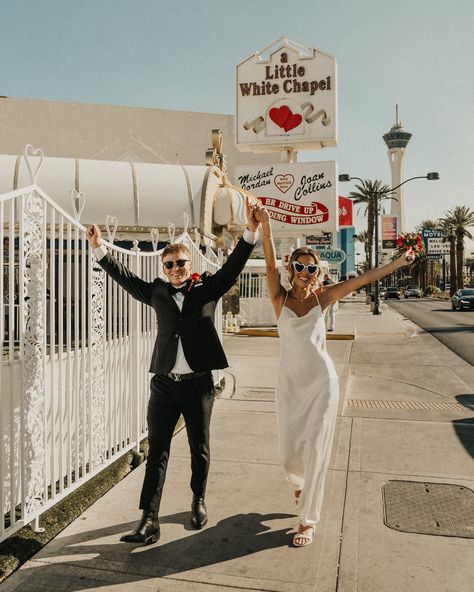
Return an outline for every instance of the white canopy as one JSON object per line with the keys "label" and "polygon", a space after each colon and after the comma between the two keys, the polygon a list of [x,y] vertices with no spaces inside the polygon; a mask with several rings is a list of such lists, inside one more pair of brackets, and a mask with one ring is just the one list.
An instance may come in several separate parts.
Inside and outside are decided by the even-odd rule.
{"label": "white canopy", "polygon": [[[209,235],[213,232],[213,226],[224,226],[229,223],[240,225],[245,223],[245,209],[237,204],[235,194],[232,206],[222,208],[222,197],[217,196],[224,173],[214,166],[192,166],[62,158],[45,157],[39,170],[36,182],[55,202],[68,212],[72,213],[71,191],[75,189],[85,194],[85,203],[80,222],[104,224],[107,215],[116,216],[121,230],[148,229],[152,227],[166,228],[171,221],[178,229],[183,227],[183,213],[187,213],[190,228],[197,228],[201,233]],[[31,184],[31,179],[24,157],[15,155],[0,155],[0,194]],[[33,172],[40,164],[40,156],[28,156]],[[213,216],[216,197],[219,204],[217,216]]]}

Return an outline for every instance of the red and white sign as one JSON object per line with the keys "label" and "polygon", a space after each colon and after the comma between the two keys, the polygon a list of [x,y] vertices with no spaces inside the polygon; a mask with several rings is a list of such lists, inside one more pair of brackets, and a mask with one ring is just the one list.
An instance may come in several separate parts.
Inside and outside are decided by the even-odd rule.
{"label": "red and white sign", "polygon": [[352,217],[352,200],[346,197],[339,196],[339,226],[344,227],[353,226]]}
{"label": "red and white sign", "polygon": [[299,236],[324,232],[336,232],[338,228],[338,211],[336,162],[330,161],[309,163],[241,166],[236,167],[235,176],[236,185],[251,192],[254,196],[259,198],[268,210],[273,221],[272,226],[275,236]]}
{"label": "red and white sign", "polygon": [[261,52],[254,53],[236,67],[236,144],[239,151],[268,152],[278,151],[283,147],[308,150],[337,145],[336,106],[336,63],[334,57],[313,48],[309,48],[283,37]]}

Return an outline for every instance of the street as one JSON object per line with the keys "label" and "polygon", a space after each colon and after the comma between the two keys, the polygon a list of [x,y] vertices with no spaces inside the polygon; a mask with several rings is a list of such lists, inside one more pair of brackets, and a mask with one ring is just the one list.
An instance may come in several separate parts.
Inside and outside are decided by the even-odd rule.
{"label": "street", "polygon": [[430,333],[455,353],[474,366],[474,311],[451,311],[451,301],[424,298],[422,299],[408,299],[383,301]]}

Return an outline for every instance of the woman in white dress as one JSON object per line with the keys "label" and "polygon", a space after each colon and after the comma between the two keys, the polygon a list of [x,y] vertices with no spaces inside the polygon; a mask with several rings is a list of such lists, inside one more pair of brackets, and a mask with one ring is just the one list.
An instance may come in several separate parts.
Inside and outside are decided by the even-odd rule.
{"label": "woman in white dress", "polygon": [[295,250],[290,257],[288,271],[291,287],[288,291],[281,285],[268,211],[263,206],[257,206],[256,219],[262,222],[263,240],[269,296],[278,319],[278,328],[280,339],[280,363],[276,393],[279,456],[288,480],[293,487],[298,511],[298,527],[293,539],[294,546],[306,546],[312,542],[314,529],[319,522],[324,491],[324,483],[330,457],[339,396],[338,379],[334,365],[326,349],[326,332],[324,315],[330,305],[354,291],[389,274],[413,261],[415,256],[411,250],[405,252],[402,256],[386,265],[340,283],[322,287],[319,278],[320,274],[319,259],[315,251],[305,247]]}

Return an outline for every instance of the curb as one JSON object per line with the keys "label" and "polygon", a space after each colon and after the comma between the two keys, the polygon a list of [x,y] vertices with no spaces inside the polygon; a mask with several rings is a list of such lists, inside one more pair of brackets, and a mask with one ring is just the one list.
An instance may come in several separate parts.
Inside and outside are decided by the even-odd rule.
{"label": "curb", "polygon": [[[279,337],[277,329],[265,329],[241,328],[239,332],[234,334],[237,336],[245,336],[268,337]],[[355,340],[356,336],[354,331],[354,333],[348,333],[344,334],[340,333],[326,333],[326,340]]]}

